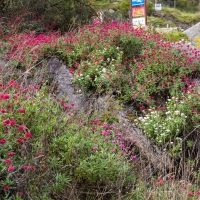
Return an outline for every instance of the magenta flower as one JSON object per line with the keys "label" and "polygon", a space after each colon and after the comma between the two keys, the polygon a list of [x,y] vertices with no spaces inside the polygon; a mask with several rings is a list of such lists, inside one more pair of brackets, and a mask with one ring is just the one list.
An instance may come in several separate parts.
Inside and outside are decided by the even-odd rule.
{"label": "magenta flower", "polygon": [[11,162],[13,161],[9,158],[7,159],[6,160],[5,158],[4,163],[9,164],[13,163]]}
{"label": "magenta flower", "polygon": [[24,194],[21,192],[17,192],[18,195],[21,196]]}
{"label": "magenta flower", "polygon": [[7,185],[5,185],[4,188],[5,191],[8,191],[9,190],[9,186]]}
{"label": "magenta flower", "polygon": [[15,167],[13,166],[9,166],[8,169],[8,171],[14,171],[15,169]]}
{"label": "magenta flower", "polygon": [[136,157],[137,156],[133,155],[131,157],[132,160],[136,159]]}
{"label": "magenta flower", "polygon": [[14,156],[16,154],[13,152],[8,152],[8,156]]}
{"label": "magenta flower", "polygon": [[187,196],[190,197],[194,196],[194,193],[193,192],[189,192],[188,191]]}
{"label": "magenta flower", "polygon": [[16,124],[17,123],[13,120],[10,120],[10,125],[12,126]]}
{"label": "magenta flower", "polygon": [[28,133],[25,133],[25,136],[29,138],[33,136],[32,135],[30,132],[26,132]]}
{"label": "magenta flower", "polygon": [[18,130],[24,130],[28,128],[22,125],[19,125],[18,128]]}
{"label": "magenta flower", "polygon": [[98,149],[98,147],[93,147],[93,150],[97,151]]}
{"label": "magenta flower", "polygon": [[7,110],[4,109],[0,110],[0,113],[6,113],[6,111]]}
{"label": "magenta flower", "polygon": [[5,100],[6,100],[10,98],[10,95],[8,94],[1,94],[1,98]]}
{"label": "magenta flower", "polygon": [[10,120],[8,119],[7,119],[3,122],[3,126],[8,126],[6,125],[10,124]]}
{"label": "magenta flower", "polygon": [[4,138],[0,140],[0,144],[5,144],[6,142],[6,138],[5,140]]}
{"label": "magenta flower", "polygon": [[67,115],[71,115],[72,113],[71,112],[67,112]]}
{"label": "magenta flower", "polygon": [[25,113],[25,109],[23,108],[19,108],[19,112],[21,113]]}

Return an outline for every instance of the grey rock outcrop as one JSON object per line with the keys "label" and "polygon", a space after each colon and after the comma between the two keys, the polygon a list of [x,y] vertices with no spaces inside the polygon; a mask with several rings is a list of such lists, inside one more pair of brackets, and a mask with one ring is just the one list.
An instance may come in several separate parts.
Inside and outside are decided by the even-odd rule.
{"label": "grey rock outcrop", "polygon": [[191,27],[184,31],[184,32],[188,37],[191,41],[193,45],[194,44],[195,46],[195,41],[194,41],[196,37],[200,37],[200,22],[195,25]]}

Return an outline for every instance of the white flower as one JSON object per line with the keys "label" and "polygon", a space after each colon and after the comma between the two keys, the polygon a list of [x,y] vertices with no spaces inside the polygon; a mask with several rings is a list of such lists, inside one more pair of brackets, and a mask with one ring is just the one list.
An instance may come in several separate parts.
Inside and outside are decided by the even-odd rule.
{"label": "white flower", "polygon": [[178,111],[177,109],[175,112],[174,110],[175,115],[179,115],[180,113],[179,109]]}
{"label": "white flower", "polygon": [[106,73],[106,68],[104,68],[103,67],[102,72]]}
{"label": "white flower", "polygon": [[185,117],[185,114],[183,113],[181,113],[181,117]]}

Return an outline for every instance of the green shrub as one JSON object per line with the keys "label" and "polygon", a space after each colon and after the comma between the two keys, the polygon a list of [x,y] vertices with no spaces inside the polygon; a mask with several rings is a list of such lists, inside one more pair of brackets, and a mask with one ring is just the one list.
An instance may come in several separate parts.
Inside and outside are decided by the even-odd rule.
{"label": "green shrub", "polygon": [[187,35],[183,32],[179,31],[171,31],[167,32],[164,32],[164,36],[166,37],[167,41],[173,42],[184,41],[189,41],[189,39]]}
{"label": "green shrub", "polygon": [[20,89],[15,81],[10,81],[6,95],[1,93],[1,108],[0,118],[2,122],[0,125],[0,143],[1,147],[0,152],[0,188],[4,188],[4,191],[0,193],[0,199],[15,199],[22,194],[22,199],[38,199],[42,196],[42,199],[61,198],[69,189],[77,184],[79,185],[77,196],[81,195],[81,191],[85,189],[85,183],[89,190],[100,185],[108,190],[113,190],[124,185],[129,185],[134,179],[134,174],[131,174],[132,164],[127,160],[130,156],[128,151],[125,157],[122,153],[122,148],[120,146],[121,141],[117,141],[117,130],[113,127],[109,128],[109,124],[102,123],[97,119],[90,122],[84,121],[80,118],[73,115],[73,103],[69,104],[64,99],[60,103],[50,97],[47,92],[46,86],[39,91],[33,88],[29,88],[29,94],[22,94]]}

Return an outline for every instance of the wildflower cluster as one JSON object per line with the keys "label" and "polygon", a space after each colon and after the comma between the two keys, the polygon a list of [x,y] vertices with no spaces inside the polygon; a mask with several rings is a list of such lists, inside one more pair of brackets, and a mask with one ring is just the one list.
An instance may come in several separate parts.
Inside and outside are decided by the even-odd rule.
{"label": "wildflower cluster", "polygon": [[[136,158],[136,156],[132,150],[135,142],[131,140],[128,133],[123,133],[120,129],[113,125],[96,119],[88,122],[78,117],[73,114],[74,103],[70,103],[64,99],[59,102],[48,94],[45,86],[39,90],[34,86],[21,87],[16,81],[12,80],[6,85],[1,84],[0,95],[0,147],[0,164],[0,175],[1,179],[0,183],[0,187],[3,191],[0,195],[0,199],[8,196],[13,199],[22,197],[24,199],[39,195],[43,197],[53,195],[62,195],[65,188],[78,181],[81,184],[86,182],[89,184],[104,184],[109,183],[118,187],[122,184],[130,184],[135,178],[134,174],[127,176],[133,168],[133,163]],[[32,180],[36,186],[32,189]],[[25,180],[29,180],[28,184]]]}

